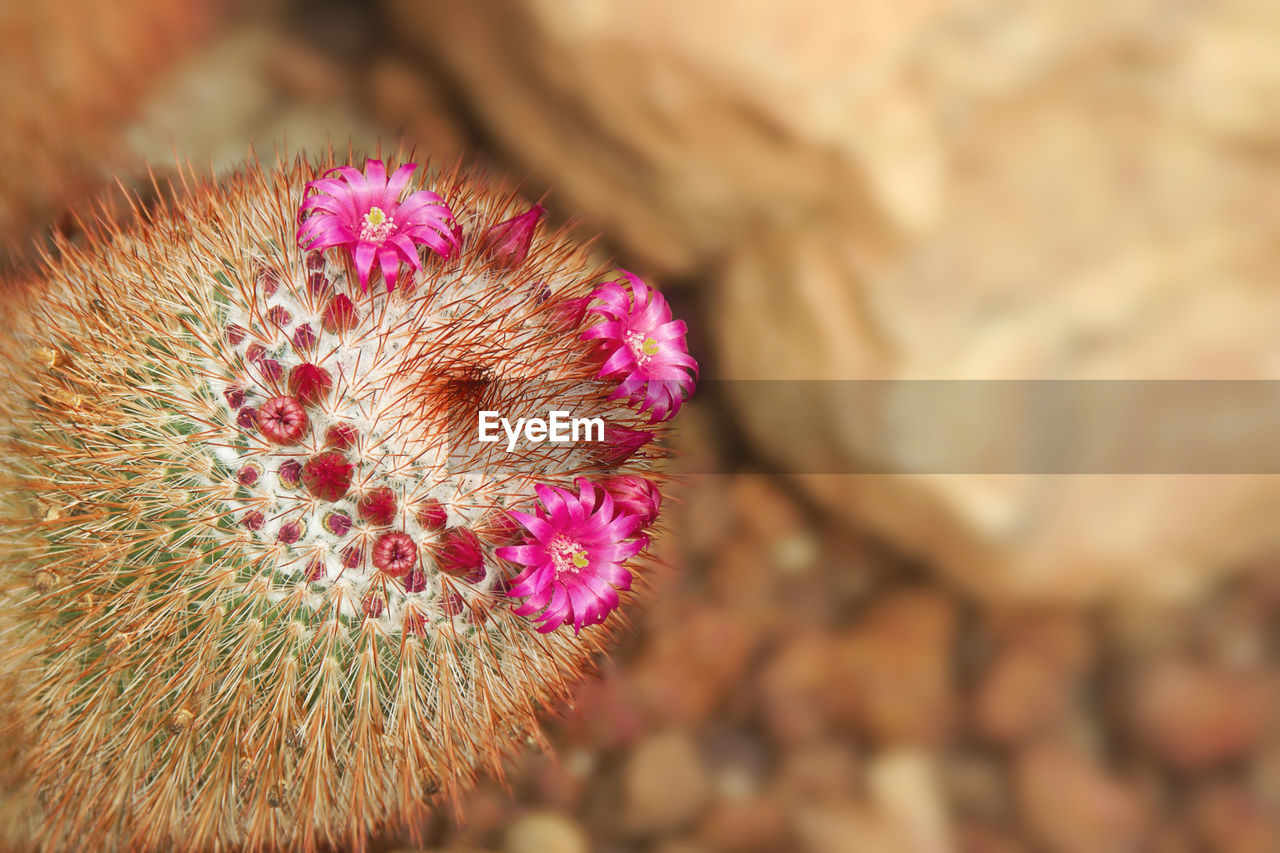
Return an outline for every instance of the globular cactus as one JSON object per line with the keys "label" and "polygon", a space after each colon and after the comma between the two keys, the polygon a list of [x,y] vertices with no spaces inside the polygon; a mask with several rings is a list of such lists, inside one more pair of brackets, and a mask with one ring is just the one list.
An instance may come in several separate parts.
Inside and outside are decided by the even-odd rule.
{"label": "globular cactus", "polygon": [[[648,566],[647,545],[660,509],[661,430],[692,388],[696,367],[661,295],[626,272],[616,282],[560,234],[538,234],[542,210],[457,171],[425,180],[411,163],[388,174],[379,160],[333,168],[302,161],[268,171],[254,163],[221,184],[198,183],[134,227],[109,227],[83,248],[64,247],[8,319],[3,408],[6,485],[0,663],[5,736],[36,807],[31,844],[46,849],[192,850],[361,848],[387,827],[420,827],[424,816],[523,745],[540,742],[536,714],[586,671],[619,620],[608,618]],[[597,420],[567,442],[480,439],[480,411],[515,419],[559,411]]]}

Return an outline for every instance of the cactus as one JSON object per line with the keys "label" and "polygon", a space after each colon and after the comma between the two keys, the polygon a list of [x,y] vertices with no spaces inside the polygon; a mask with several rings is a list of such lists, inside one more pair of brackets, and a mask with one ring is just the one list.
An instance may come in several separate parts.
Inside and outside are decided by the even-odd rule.
{"label": "cactus", "polygon": [[[130,226],[107,226],[84,247],[63,246],[6,322],[4,570],[0,614],[4,733],[34,807],[31,845],[45,849],[191,850],[364,848],[380,831],[421,831],[424,816],[524,746],[542,743],[537,712],[560,699],[608,644],[632,585],[652,562],[647,547],[659,509],[662,423],[692,391],[696,367],[661,295],[629,274],[615,283],[563,234],[537,234],[542,212],[456,168],[421,188],[409,163],[388,174],[379,160],[335,167],[331,160],[264,168],[255,161],[219,184],[191,180],[184,194]],[[559,443],[479,441],[476,413],[490,410],[521,417],[558,409],[600,418],[604,433]]]}

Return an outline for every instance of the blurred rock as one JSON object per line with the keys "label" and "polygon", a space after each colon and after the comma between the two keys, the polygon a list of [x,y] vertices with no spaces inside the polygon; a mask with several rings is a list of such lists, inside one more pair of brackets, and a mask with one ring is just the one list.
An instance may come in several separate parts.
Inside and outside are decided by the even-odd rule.
{"label": "blurred rock", "polygon": [[411,139],[422,157],[430,157],[433,163],[446,166],[467,152],[466,137],[440,88],[430,76],[419,72],[398,58],[380,56],[371,64],[365,83],[366,98],[370,111],[381,123]]}
{"label": "blurred rock", "polygon": [[879,599],[853,628],[845,632],[836,643],[832,671],[825,693],[835,718],[883,743],[937,744],[951,732],[955,710],[954,675],[950,656],[958,623],[954,602],[934,592],[921,589],[895,592]]}
{"label": "blurred rock", "polygon": [[712,804],[699,827],[698,836],[710,849],[727,853],[770,853],[790,847],[788,821],[780,804],[767,795],[758,794],[744,797],[720,797]]}
{"label": "blurred rock", "polygon": [[507,831],[504,849],[505,853],[587,853],[591,849],[587,839],[581,828],[564,815],[548,812],[526,815],[513,822]]}
{"label": "blurred rock", "polygon": [[870,797],[880,808],[882,812],[896,822],[912,850],[945,853],[954,849],[950,819],[939,781],[936,763],[930,756],[918,750],[896,749],[879,754],[867,766],[867,784]]}
{"label": "blurred rock", "polygon": [[[1271,147],[1249,153],[1176,117],[1183,109],[1228,113],[1230,126],[1257,143],[1280,128],[1268,103],[1280,31],[1271,12],[1231,12],[1234,3],[1187,6],[1176,15],[1147,0],[1108,5],[971,0],[929,22],[918,56],[944,125],[950,190],[934,228],[902,242],[889,241],[856,217],[821,213],[763,225],[726,254],[714,300],[719,361],[727,379],[973,380],[1056,379],[1270,378],[1276,371],[1280,297],[1268,284],[1280,270],[1280,178]],[[1209,478],[1177,473],[1194,453],[1181,444],[1188,423],[1119,423],[1065,436],[1063,448],[1033,443],[1052,440],[1053,416],[1029,398],[999,410],[922,409],[919,384],[904,382],[857,389],[867,400],[822,399],[789,406],[747,381],[726,384],[747,431],[780,469],[793,473],[836,514],[879,531],[983,596],[1027,601],[1111,597],[1186,598],[1213,575],[1275,549],[1280,538],[1265,509],[1280,497],[1280,479],[1258,475]],[[1078,476],[1056,477],[1046,468],[1068,452],[1083,461]],[[1183,74],[1201,81],[1203,107],[1180,104]],[[1226,427],[1254,437],[1274,430],[1259,418]],[[1151,476],[1121,475],[1145,464]]]}
{"label": "blurred rock", "polygon": [[1280,814],[1264,805],[1256,796],[1243,787],[1229,783],[1217,783],[1204,786],[1193,794],[1191,812],[1198,835],[1205,848],[1220,853],[1263,853],[1280,850]]}
{"label": "blurred rock", "polygon": [[632,832],[645,835],[675,831],[691,823],[702,811],[711,793],[710,779],[695,743],[685,732],[672,731],[665,733],[652,735],[637,745],[628,759],[624,772],[625,797],[622,809],[623,823]]}
{"label": "blurred rock", "polygon": [[715,710],[729,689],[739,681],[757,642],[754,632],[738,615],[720,608],[690,603],[678,612],[668,611],[653,614],[662,620],[662,626],[654,631],[647,649],[633,667],[631,685],[639,706],[649,718],[664,723],[694,724],[706,720]]}
{"label": "blurred rock", "polygon": [[852,853],[856,851],[875,851],[879,853],[917,853],[900,829],[890,818],[859,802],[849,801],[838,805],[798,807],[795,812],[794,829],[800,844],[799,849],[805,853]]}
{"label": "blurred rock", "polygon": [[188,58],[155,88],[139,118],[128,130],[128,144],[136,155],[150,163],[172,164],[176,153],[181,162],[191,161],[219,173],[235,167],[249,155],[251,144],[263,160],[271,160],[275,148],[291,155],[303,150],[316,155],[331,145],[344,150],[350,142],[357,150],[376,151],[378,129],[348,96],[347,70],[334,66],[327,57],[263,24],[235,29]]}
{"label": "blurred rock", "polygon": [[996,743],[1012,745],[1052,730],[1066,719],[1072,704],[1073,682],[1069,673],[1033,650],[1015,647],[1002,652],[984,669],[973,696],[973,725],[980,735]]}
{"label": "blurred rock", "polygon": [[[825,634],[799,633],[771,655],[760,673],[756,687],[760,709],[766,729],[777,743],[785,745],[801,744],[819,739],[827,732],[829,720],[827,693],[843,687],[835,683],[834,661],[836,652],[832,642]],[[849,691],[857,689],[850,685]]]}
{"label": "blurred rock", "polygon": [[544,184],[553,184],[573,209],[587,213],[648,268],[687,273],[717,251],[754,219],[794,216],[796,211],[832,203],[863,214],[874,227],[917,233],[936,219],[944,190],[942,152],[927,104],[899,70],[916,29],[940,7],[936,0],[854,7],[822,0],[783,5],[762,0],[736,4],[691,4],[668,0],[587,5],[531,0],[506,4],[500,16],[473,4],[389,0],[384,4],[399,31],[462,87],[477,117],[507,151]]}
{"label": "blurred rock", "polygon": [[1131,726],[1135,737],[1172,768],[1184,771],[1199,771],[1253,754],[1261,745],[1271,725],[1277,703],[1273,686],[1262,674],[1233,672],[1187,661],[1168,660],[1152,663],[1135,675],[1130,702]]}
{"label": "blurred rock", "polygon": [[946,757],[942,772],[948,800],[957,817],[976,818],[985,821],[1008,821],[1013,813],[1008,767],[993,756],[974,752],[953,754]]}
{"label": "blurred rock", "polygon": [[1139,849],[1144,833],[1144,817],[1140,804],[1134,794],[1085,753],[1061,743],[1046,742],[1026,749],[1019,754],[1015,766],[1016,783],[1024,819],[1033,838],[1045,849],[1054,853],[1117,853]]}
{"label": "blurred rock", "polygon": [[0,3],[0,111],[5,129],[0,138],[0,266],[33,256],[31,241],[74,201],[80,218],[92,222],[96,216],[91,197],[111,187],[110,172],[131,167],[121,138],[124,125],[139,112],[152,86],[176,60],[213,31],[219,3],[202,0],[177,5],[160,0],[61,0],[55,4]]}
{"label": "blurred rock", "polygon": [[1019,840],[1011,831],[990,825],[976,822],[963,822],[956,829],[956,849],[961,853],[1025,853],[1031,849],[1028,845]]}
{"label": "blurred rock", "polygon": [[781,796],[790,802],[811,804],[844,800],[860,792],[860,763],[853,745],[843,741],[827,740],[799,746],[788,751],[777,774],[777,781]]}

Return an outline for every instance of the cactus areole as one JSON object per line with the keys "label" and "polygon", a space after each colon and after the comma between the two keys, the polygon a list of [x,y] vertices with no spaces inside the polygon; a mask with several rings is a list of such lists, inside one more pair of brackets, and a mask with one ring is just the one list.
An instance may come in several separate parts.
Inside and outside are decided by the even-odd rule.
{"label": "cactus areole", "polygon": [[[31,846],[51,850],[359,850],[386,828],[420,832],[427,814],[519,748],[540,742],[536,713],[557,700],[606,645],[646,568],[661,504],[661,434],[693,389],[697,367],[661,293],[629,273],[595,267],[564,235],[541,228],[542,211],[457,169],[443,174],[378,160],[316,164],[303,160],[269,170],[254,162],[220,184],[189,183],[183,195],[127,226],[109,226],[81,246],[66,246],[4,311],[3,594],[0,598],[0,720],[15,771],[11,795],[30,797]],[[478,440],[478,413],[517,418],[558,410],[604,423],[579,441],[510,443]]]}

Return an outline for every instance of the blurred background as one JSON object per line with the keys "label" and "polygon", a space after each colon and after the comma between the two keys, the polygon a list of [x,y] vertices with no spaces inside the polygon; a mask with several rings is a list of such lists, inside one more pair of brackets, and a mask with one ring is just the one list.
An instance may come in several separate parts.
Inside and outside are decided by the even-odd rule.
{"label": "blurred background", "polygon": [[[1280,376],[1280,5],[1273,0],[314,0],[0,0],[0,265],[19,278],[55,228],[73,237],[103,196],[108,216],[188,162],[221,174],[249,153],[408,145],[439,166],[465,157],[540,198],[619,263],[659,282],[690,325],[706,383],[680,417],[662,574],[622,644],[570,706],[546,717],[556,754],[529,754],[427,827],[429,851],[930,853],[1280,851],[1280,524],[1280,468],[1200,464],[1179,436],[1204,424],[1174,423],[1155,406],[1072,439],[1105,465],[1010,465],[1010,449],[1035,440],[1054,412],[1023,401],[964,410],[920,404],[913,379],[972,389],[1008,381],[1104,382],[1130,400],[1158,381],[1272,380]],[[1247,407],[1210,413],[1226,447],[1265,444],[1276,422]],[[772,389],[802,387],[804,404],[786,406]],[[409,849],[393,833],[381,849]]]}

